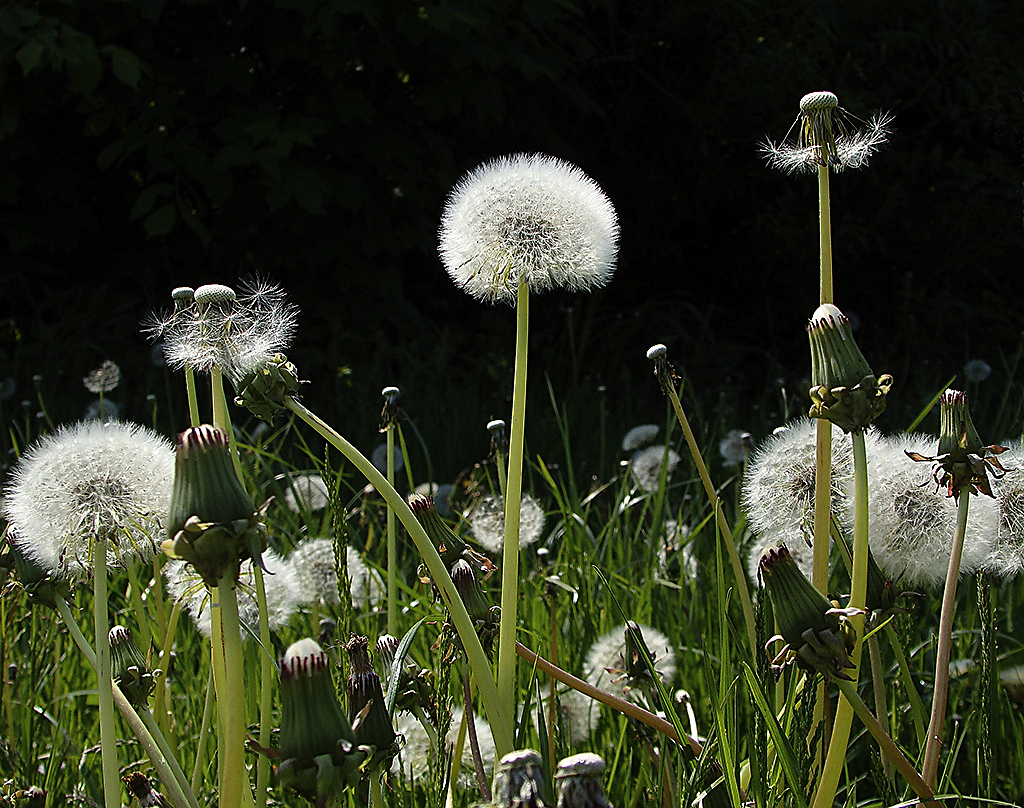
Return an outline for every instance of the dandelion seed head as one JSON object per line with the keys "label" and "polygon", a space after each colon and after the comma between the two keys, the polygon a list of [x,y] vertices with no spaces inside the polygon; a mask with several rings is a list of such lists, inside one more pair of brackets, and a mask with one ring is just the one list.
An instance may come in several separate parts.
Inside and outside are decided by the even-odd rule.
{"label": "dandelion seed head", "polygon": [[119,409],[116,403],[108,399],[97,399],[90,403],[83,415],[83,421],[93,421],[97,420],[105,422],[110,421],[116,421],[119,416]]}
{"label": "dandelion seed head", "polygon": [[[634,700],[629,696],[633,691],[626,680],[615,681],[624,675],[620,672],[632,667],[632,662],[625,659],[625,625],[620,625],[598,638],[589,649],[584,665],[584,679],[590,684],[608,692],[623,693],[626,700]],[[676,674],[676,657],[674,648],[665,634],[649,626],[639,625],[640,633],[649,650],[662,682],[668,685]]]}
{"label": "dandelion seed head", "polygon": [[519,282],[525,280],[533,293],[559,287],[575,292],[601,287],[609,281],[615,268],[619,227],[614,207],[597,184],[574,165],[542,154],[520,154],[496,159],[479,166],[459,181],[446,203],[441,222],[439,252],[446,269],[456,283],[474,297],[490,303],[515,301]]}
{"label": "dandelion seed head", "polygon": [[121,379],[121,371],[118,365],[109,360],[105,360],[100,367],[92,371],[83,378],[83,383],[87,390],[94,394],[99,394],[109,392],[117,388]]}
{"label": "dandelion seed head", "polygon": [[733,466],[742,465],[746,460],[753,446],[753,442],[751,434],[742,430],[730,430],[719,444],[719,451],[725,462],[725,466]]}
{"label": "dandelion seed head", "polygon": [[[992,481],[998,512],[998,535],[991,555],[984,565],[985,570],[1001,578],[1012,578],[1024,572],[1024,441],[1019,440],[1006,443],[1007,451],[1000,456],[1000,463],[1008,470],[1006,474]],[[972,499],[971,508],[975,505]]]}
{"label": "dandelion seed head", "polygon": [[[300,604],[313,603],[335,607],[340,603],[334,542],[329,538],[311,538],[304,540],[295,546],[285,560],[296,581],[298,589],[298,600]],[[352,603],[355,608],[364,609],[384,598],[385,586],[378,573],[367,565],[360,554],[353,547],[346,547],[346,561]]]}
{"label": "dandelion seed head", "polygon": [[413,492],[425,496],[429,496],[433,499],[435,508],[440,516],[447,518],[452,515],[451,502],[451,497],[454,490],[453,485],[445,483],[439,484],[431,482],[427,482],[416,486]]}
{"label": "dandelion seed head", "polygon": [[297,513],[314,512],[325,509],[330,503],[330,495],[327,485],[319,474],[299,474],[288,477],[287,482],[288,486],[284,494],[284,501],[288,508]]}
{"label": "dandelion seed head", "polygon": [[670,476],[681,460],[680,455],[673,449],[664,445],[653,445],[638,451],[633,454],[629,464],[631,474],[639,487],[645,492],[652,493],[659,489],[663,469],[665,469],[666,479]]}
{"label": "dandelion seed head", "polygon": [[657,437],[660,430],[659,426],[655,424],[643,424],[634,427],[627,431],[623,437],[621,445],[624,452],[635,452],[651,445]]}
{"label": "dandelion seed head", "polygon": [[838,106],[838,99],[836,95],[829,91],[817,91],[806,94],[800,100],[799,105],[801,112],[821,112],[834,109]]}
{"label": "dandelion seed head", "polygon": [[968,382],[979,383],[988,379],[992,372],[992,368],[988,363],[981,359],[974,359],[967,362],[963,369],[964,375]]}
{"label": "dandelion seed head", "polygon": [[220,304],[228,302],[234,302],[237,298],[236,292],[230,287],[222,284],[207,284],[194,289],[193,298],[198,305],[203,306],[214,304]]}
{"label": "dandelion seed head", "polygon": [[[937,443],[936,437],[912,433],[880,441],[867,457],[869,481],[869,542],[873,556],[884,575],[906,588],[911,586],[938,587],[945,582],[957,517],[957,506],[944,489],[938,489],[929,469],[907,457],[905,451],[928,453]],[[983,568],[992,555],[998,531],[998,506],[993,498],[975,495],[971,500],[961,564],[961,575]]]}
{"label": "dandelion seed head", "polygon": [[[263,575],[267,602],[269,629],[276,631],[286,624],[298,608],[300,597],[298,583],[293,572],[277,552],[267,549],[261,556],[266,570]],[[201,577],[190,564],[179,560],[169,560],[163,569],[169,595],[175,600],[180,600],[200,632],[208,639],[211,635],[210,594]],[[246,639],[259,638],[259,613],[252,561],[247,559],[241,563],[236,590],[241,638]]]}
{"label": "dandelion seed head", "polygon": [[84,577],[92,568],[92,546],[98,534],[108,537],[110,548],[108,564],[136,555],[151,559],[155,548],[155,539],[164,533],[160,521],[169,506],[174,474],[174,448],[165,438],[140,426],[116,422],[92,421],[65,427],[35,443],[21,459],[5,491],[4,512],[16,536],[19,548],[42,568],[66,577]]}
{"label": "dandelion seed head", "polygon": [[[489,494],[482,497],[476,504],[469,517],[470,532],[476,542],[490,553],[497,553],[502,551],[504,543],[504,502],[500,495]],[[540,503],[530,494],[524,494],[521,501],[519,535],[519,547],[523,548],[533,544],[540,539],[543,532],[546,516]]]}
{"label": "dandelion seed head", "polygon": [[[386,475],[388,451],[387,444],[381,444],[375,447],[371,455],[371,462],[378,471]],[[393,451],[394,463],[394,469],[396,472],[401,471],[404,467],[404,457],[399,447],[395,446]]]}
{"label": "dandelion seed head", "polygon": [[[431,749],[429,739],[420,721],[409,713],[402,712],[394,730],[406,740],[401,750],[391,763],[391,771],[396,774],[403,770],[406,778],[414,783],[423,782],[430,776],[431,769],[439,764]],[[488,779],[490,779],[495,755],[495,746],[489,725],[480,715],[474,715],[474,725],[478,739],[481,756]],[[471,747],[467,734],[464,744],[460,770],[458,780],[460,788],[471,789],[475,787],[474,766]],[[443,740],[444,744],[450,749],[454,747],[464,711],[462,707],[457,707],[452,710],[451,722]]]}
{"label": "dandelion seed head", "polygon": [[[548,732],[559,732],[559,737],[567,737],[572,746],[579,746],[587,742],[597,728],[601,713],[601,705],[587,696],[571,688],[560,685],[555,691],[557,700],[556,727],[548,727]],[[550,714],[551,686],[550,684],[542,691],[542,707],[546,722]]]}

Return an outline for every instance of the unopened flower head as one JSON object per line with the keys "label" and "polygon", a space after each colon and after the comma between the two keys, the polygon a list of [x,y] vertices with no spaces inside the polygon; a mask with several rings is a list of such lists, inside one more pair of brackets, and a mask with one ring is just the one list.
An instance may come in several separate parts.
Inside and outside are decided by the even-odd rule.
{"label": "unopened flower head", "polygon": [[[263,576],[266,594],[269,626],[275,631],[287,623],[297,609],[303,594],[300,590],[298,580],[290,566],[273,550],[266,550],[261,557],[266,571]],[[209,639],[211,633],[211,594],[200,575],[188,564],[179,560],[171,560],[163,567],[168,593],[175,600],[180,600],[201,633]],[[259,612],[252,561],[247,558],[241,565],[238,578],[237,599],[242,639],[259,638]]]}
{"label": "unopened flower head", "polygon": [[87,390],[95,394],[107,393],[115,389],[119,385],[121,378],[121,371],[118,365],[109,360],[105,360],[100,367],[92,371],[83,378],[83,383]]}
{"label": "unopened flower head", "polygon": [[[883,574],[906,589],[912,586],[940,587],[946,576],[957,517],[957,505],[936,485],[927,469],[909,459],[906,453],[935,445],[936,438],[927,435],[909,434],[882,441],[867,455],[870,486],[869,509],[869,542],[872,554]],[[984,567],[991,557],[998,530],[998,506],[994,499],[987,497],[972,498],[961,564],[961,575]]]}
{"label": "unopened flower head", "polygon": [[623,451],[631,453],[636,452],[649,446],[654,442],[661,428],[656,424],[641,424],[628,430],[623,437],[621,445]]}
{"label": "unopened flower head", "polygon": [[[470,532],[476,542],[488,551],[494,553],[500,552],[504,545],[504,500],[500,495],[488,494],[479,500],[469,517]],[[523,548],[533,544],[541,538],[546,520],[544,510],[538,501],[531,494],[524,494],[521,501],[519,535],[519,547]]]}
{"label": "unopened flower head", "polygon": [[[597,639],[588,652],[584,666],[584,680],[600,689],[618,694],[625,694],[625,698],[630,699],[630,693],[643,683],[649,674],[643,660],[627,641],[626,625],[620,625]],[[656,669],[663,683],[669,684],[676,673],[676,658],[675,651],[666,635],[654,628],[634,623],[647,647]]]}
{"label": "unopened flower head", "polygon": [[[742,487],[742,501],[750,526],[758,538],[749,556],[748,570],[755,581],[760,555],[768,548],[782,541],[789,546],[792,557],[806,573],[810,562],[810,538],[813,534],[813,517],[816,470],[816,422],[808,418],[799,418],[763,441],[752,455],[745,474]],[[851,441],[843,437],[840,429],[832,425],[831,483],[832,513],[848,536],[852,526],[844,506],[846,483],[852,478],[853,466]],[[867,432],[867,440],[874,444],[874,432]]]}
{"label": "unopened flower head", "polygon": [[653,493],[659,489],[663,473],[667,480],[681,460],[680,455],[671,447],[664,445],[652,445],[638,451],[633,454],[629,464],[630,472],[637,484],[644,492]]}
{"label": "unopened flower head", "polygon": [[61,576],[80,577],[92,570],[92,547],[98,535],[105,536],[109,547],[108,562],[133,555],[152,557],[156,540],[163,531],[160,520],[169,507],[174,475],[174,452],[169,442],[150,430],[124,423],[91,421],[64,428],[40,440],[22,457],[5,492],[4,509],[20,549],[41,567]]}
{"label": "unopened flower head", "polygon": [[[337,564],[334,541],[329,538],[310,538],[298,543],[286,558],[286,564],[296,581],[300,603],[317,603],[328,607],[340,604],[338,585]],[[353,607],[364,609],[380,600],[384,592],[384,585],[378,573],[370,569],[356,550],[347,545],[345,562],[350,583],[350,593]]]}
{"label": "unopened flower head", "polygon": [[577,167],[543,154],[520,154],[496,159],[480,166],[461,179],[447,201],[441,222],[439,253],[447,271],[454,281],[471,295],[488,303],[515,302],[519,282],[526,282],[533,293],[559,287],[575,292],[601,287],[609,281],[615,267],[619,227],[614,207],[597,184]]}
{"label": "unopened flower head", "polygon": [[[871,156],[887,141],[892,117],[889,113],[877,113],[867,122],[855,118],[838,105],[838,97],[826,90],[807,94],[800,100],[800,113],[786,137],[777,144],[768,138],[761,147],[770,166],[787,173],[816,172],[819,166],[826,166],[837,172],[849,168],[855,169],[866,165]],[[796,133],[795,142],[790,139],[795,129]]]}
{"label": "unopened flower head", "polygon": [[278,286],[258,279],[242,282],[240,295],[225,285],[211,284],[197,288],[191,301],[184,295],[175,299],[175,309],[172,313],[152,316],[144,324],[144,329],[153,339],[162,341],[168,364],[173,368],[208,372],[218,366],[234,384],[288,348],[295,331],[298,311],[293,304],[287,303],[284,291]]}

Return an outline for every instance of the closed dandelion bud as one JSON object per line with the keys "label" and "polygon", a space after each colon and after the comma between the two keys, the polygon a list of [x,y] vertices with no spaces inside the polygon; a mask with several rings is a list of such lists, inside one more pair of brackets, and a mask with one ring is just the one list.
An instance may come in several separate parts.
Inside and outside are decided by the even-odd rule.
{"label": "closed dandelion bud", "polygon": [[345,648],[349,655],[350,671],[347,682],[348,712],[356,740],[360,747],[373,747],[368,767],[371,771],[392,758],[398,751],[395,732],[385,704],[380,678],[373,668],[369,655],[368,638],[354,634]]}
{"label": "closed dandelion bud", "polygon": [[594,753],[581,753],[564,759],[559,762],[555,776],[557,796],[557,808],[613,808],[607,799],[601,779],[606,767],[602,758]]}
{"label": "closed dandelion bud", "polygon": [[282,353],[276,353],[260,362],[234,382],[237,394],[234,402],[239,406],[247,408],[257,417],[271,424],[278,413],[285,409],[286,398],[298,396],[300,382],[296,366]]}
{"label": "closed dandelion bud", "polygon": [[526,749],[513,751],[501,758],[493,782],[493,800],[486,808],[549,808],[549,804],[542,797],[544,791],[542,758],[535,750]]}
{"label": "closed dandelion bud", "polygon": [[915,452],[907,452],[908,456],[917,461],[930,461],[936,464],[934,478],[939,485],[946,488],[949,496],[957,500],[964,489],[971,494],[985,493],[989,498],[993,496],[988,475],[990,471],[997,480],[1007,472],[996,457],[1007,449],[997,445],[983,446],[971,418],[966,393],[954,390],[946,390],[940,398],[940,433],[937,456],[928,457]]}
{"label": "closed dandelion bud", "polygon": [[233,467],[226,435],[215,427],[204,425],[188,429],[179,435],[168,524],[168,538],[163,545],[164,551],[172,557],[182,559],[193,565],[209,586],[216,586],[226,570],[243,558],[250,557],[257,561],[266,546],[266,533],[250,498],[238,478]]}
{"label": "closed dandelion bud", "polygon": [[488,574],[495,569],[494,563],[481,554],[475,551],[444,522],[437,511],[432,496],[414,493],[407,496],[409,506],[439,554],[446,567],[450,568],[461,558],[467,559],[480,571]]}
{"label": "closed dandelion bud", "polygon": [[281,761],[276,773],[281,782],[319,805],[327,804],[332,798],[339,798],[344,788],[358,783],[366,753],[355,749],[355,734],[336,696],[328,657],[314,640],[306,638],[290,645],[281,663],[281,716],[278,753]]}
{"label": "closed dandelion bud", "polygon": [[[399,679],[397,687],[395,703],[396,708],[410,712],[419,707],[428,708],[432,699],[433,689],[431,681],[431,672],[419,666],[410,656],[406,655],[398,675]],[[390,687],[390,678],[393,673],[395,656],[400,644],[398,638],[385,634],[378,638],[377,649],[382,665],[387,673],[388,686]]]}
{"label": "closed dandelion bud", "polygon": [[171,804],[167,799],[153,788],[149,779],[141,772],[133,771],[123,777],[123,781],[130,795],[137,800],[140,808],[170,808]]}
{"label": "closed dandelion bud", "polygon": [[827,419],[847,432],[861,431],[884,410],[887,393],[892,385],[892,377],[887,374],[876,378],[854,339],[849,321],[838,308],[830,304],[824,304],[817,309],[807,328],[810,341],[812,368],[811,372],[812,384],[809,394],[812,403],[810,417]]}
{"label": "closed dandelion bud", "polygon": [[111,676],[127,699],[135,707],[146,704],[154,686],[153,676],[143,655],[137,646],[129,631],[124,626],[114,626],[109,633],[109,640],[111,656]]}
{"label": "closed dandelion bud", "polygon": [[481,586],[473,569],[464,559],[459,559],[451,569],[451,578],[466,608],[469,615],[474,622],[483,621],[490,622],[492,604]]}
{"label": "closed dandelion bud", "polygon": [[790,555],[785,544],[767,551],[761,558],[760,571],[771,602],[780,634],[769,640],[769,645],[780,639],[784,642],[783,648],[772,661],[773,670],[779,671],[787,662],[794,661],[801,669],[847,679],[842,669],[853,667],[848,655],[852,650],[855,636],[847,627],[846,619],[851,614],[850,610],[834,608],[809,582]]}

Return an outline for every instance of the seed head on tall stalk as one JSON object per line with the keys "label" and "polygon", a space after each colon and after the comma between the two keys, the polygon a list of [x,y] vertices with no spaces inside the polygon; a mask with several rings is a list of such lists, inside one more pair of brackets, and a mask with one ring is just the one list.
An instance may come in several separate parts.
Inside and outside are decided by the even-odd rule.
{"label": "seed head on tall stalk", "polygon": [[[454,189],[445,206],[440,229],[440,255],[450,277],[471,295],[488,303],[506,302],[517,306],[517,328],[510,439],[505,496],[505,534],[518,537],[524,449],[529,307],[529,294],[557,287],[582,292],[606,285],[614,271],[619,229],[614,207],[597,184],[576,167],[555,158],[538,154],[522,154],[486,162],[465,176]],[[501,620],[498,656],[498,694],[506,715],[515,715],[515,652],[518,588],[518,541],[504,542],[502,573]]]}

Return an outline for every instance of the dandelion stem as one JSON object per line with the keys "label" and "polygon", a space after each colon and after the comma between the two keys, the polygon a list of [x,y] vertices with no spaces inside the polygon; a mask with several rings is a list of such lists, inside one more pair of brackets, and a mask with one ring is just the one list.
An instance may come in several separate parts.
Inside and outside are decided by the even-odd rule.
{"label": "dandelion stem", "polygon": [[[259,620],[260,647],[257,651],[260,659],[260,708],[259,745],[264,748],[269,747],[273,721],[272,707],[273,699],[272,685],[274,670],[274,663],[270,655],[273,647],[271,641],[265,582],[262,569],[259,564],[252,564],[257,597]],[[256,765],[257,774],[255,802],[257,808],[262,808],[266,805],[270,775],[270,760],[264,755],[258,755]]]}
{"label": "dandelion stem", "polygon": [[914,682],[914,678],[909,666],[901,641],[892,625],[891,621],[886,623],[885,630],[898,665],[907,695],[915,728],[915,733],[919,746],[924,744],[925,730],[923,718],[923,705]]}
{"label": "dandelion stem", "polygon": [[243,801],[247,785],[247,773],[244,760],[246,725],[244,675],[244,668],[236,594],[237,566],[231,565],[223,574],[214,592],[211,610],[219,609],[221,616],[221,636],[213,635],[212,641],[222,643],[225,676],[218,694],[218,708],[223,712],[224,738],[220,752],[222,764],[219,804],[225,808],[235,808],[252,802],[251,792],[248,800]]}
{"label": "dandelion stem", "polygon": [[969,505],[969,492],[963,489],[960,494],[957,518],[945,584],[941,609],[934,681],[934,689],[922,774],[925,781],[933,789],[936,781],[947,704],[949,680],[949,664],[952,640],[952,624],[954,615],[955,599],[963,549]]}
{"label": "dandelion stem", "polygon": [[[198,802],[187,781],[174,753],[160,729],[151,711],[144,705],[137,711],[137,716],[144,725],[145,732],[149,734],[170,770],[172,777],[172,783],[168,783],[162,775],[161,779],[169,791],[174,790],[180,791],[181,796],[190,808],[199,808]],[[133,726],[133,730],[141,742],[146,745],[138,729]],[[129,719],[129,724],[134,723]]]}
{"label": "dandelion stem", "polygon": [[514,376],[508,466],[504,504],[504,534],[501,591],[501,611],[498,644],[497,684],[500,703],[505,714],[514,721],[516,701],[514,695],[516,664],[515,648],[517,620],[520,511],[521,507],[527,374],[529,302],[529,285],[524,278],[519,283],[517,291],[517,325]]}
{"label": "dandelion stem", "polygon": [[284,402],[286,407],[296,414],[346,457],[366,478],[386,500],[410,535],[442,597],[466,651],[468,661],[475,677],[495,742],[496,752],[499,758],[513,749],[511,717],[503,712],[499,702],[497,690],[488,661],[467,611],[436,549],[406,502],[367,458],[342,436],[293,397],[287,397]]}
{"label": "dandelion stem", "polygon": [[201,424],[197,395],[194,370],[192,367],[186,367],[185,372],[186,388],[190,420],[190,425],[195,428]]}
{"label": "dandelion stem", "polygon": [[[887,725],[889,724],[882,668],[880,654],[880,650],[876,635],[872,634],[868,641],[869,656],[871,668],[872,683],[875,705],[875,714],[880,722],[884,716]],[[883,769],[886,779],[892,782],[893,778],[892,764],[888,756],[882,756]]]}
{"label": "dandelion stem", "polygon": [[[864,434],[863,430],[851,433],[854,461],[854,544],[849,607],[863,610],[866,602],[868,559],[868,486],[866,452]],[[841,698],[838,705],[825,761],[819,780],[812,808],[830,808],[833,803],[840,776],[844,767],[854,708],[848,698]],[[850,622],[855,631],[856,643],[850,657],[853,669],[848,672],[855,687],[859,677],[864,621],[864,613],[850,616]]]}
{"label": "dandelion stem", "polygon": [[111,671],[111,655],[108,636],[109,624],[107,601],[107,538],[100,532],[92,546],[95,585],[94,598],[94,619],[96,646],[97,691],[100,723],[102,774],[105,806],[109,808],[120,808],[121,793],[116,742],[116,729],[114,717]]}
{"label": "dandelion stem", "polygon": [[[207,739],[212,721],[212,717],[215,688],[215,666],[212,659],[207,681],[206,694],[198,739],[197,750],[190,782],[193,792],[198,791],[204,762]],[[211,619],[213,614],[211,609]]]}
{"label": "dandelion stem", "polygon": [[[397,550],[395,516],[394,510],[390,508],[386,512],[387,557],[387,628],[389,635],[398,636],[397,617]],[[394,426],[389,424],[386,433],[387,446],[386,465],[387,481],[393,488],[395,479],[394,436]]]}
{"label": "dandelion stem", "polygon": [[833,303],[832,253],[831,246],[830,205],[829,171],[827,165],[818,165],[819,216],[820,279],[820,304]]}
{"label": "dandelion stem", "polygon": [[745,572],[737,551],[728,521],[720,505],[720,501],[687,418],[682,408],[678,394],[673,384],[669,383],[665,387],[683,432],[692,457],[701,479],[710,503],[715,512],[719,529],[725,541],[740,598],[746,624],[751,654],[757,654],[756,630],[753,609]]}

